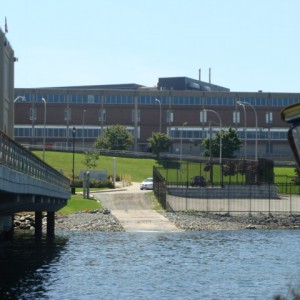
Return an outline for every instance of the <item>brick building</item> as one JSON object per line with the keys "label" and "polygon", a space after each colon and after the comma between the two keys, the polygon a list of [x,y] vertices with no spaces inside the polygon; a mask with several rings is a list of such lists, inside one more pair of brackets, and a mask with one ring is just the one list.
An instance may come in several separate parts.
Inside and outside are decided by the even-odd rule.
{"label": "brick building", "polygon": [[70,147],[72,140],[72,128],[76,127],[76,147],[86,148],[91,147],[95,140],[108,125],[119,124],[126,126],[134,137],[134,151],[147,151],[147,140],[153,132],[161,130],[169,135],[173,141],[173,145],[169,152],[177,154],[182,141],[184,154],[201,155],[202,151],[201,144],[202,140],[220,130],[220,124],[224,130],[231,127],[236,129],[244,145],[236,155],[254,159],[256,150],[258,157],[292,157],[286,136],[288,127],[280,118],[280,112],[284,106],[300,101],[300,94],[296,93],[234,92],[220,86],[198,80],[185,77],[159,78],[157,88],[151,88],[136,84],[105,85],[66,87],[36,88],[15,88],[15,97],[20,96],[24,97],[24,101],[15,101],[15,139],[21,143],[31,145],[43,145],[44,141],[47,147]]}

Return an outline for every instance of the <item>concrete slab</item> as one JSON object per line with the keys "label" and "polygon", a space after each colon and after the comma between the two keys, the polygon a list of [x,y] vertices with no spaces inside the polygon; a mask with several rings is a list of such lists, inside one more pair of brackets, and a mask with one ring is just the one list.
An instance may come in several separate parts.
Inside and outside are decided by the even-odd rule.
{"label": "concrete slab", "polygon": [[152,210],[113,210],[112,213],[120,222],[126,231],[153,231],[158,232],[158,231],[162,232],[167,231],[180,231],[176,226],[171,223],[162,215]]}
{"label": "concrete slab", "polygon": [[134,183],[129,186],[113,190],[115,191],[105,192],[93,193],[95,198],[99,200],[105,208],[109,209],[114,216],[118,219],[126,231],[177,231],[181,231],[161,214],[152,209],[153,195],[152,191],[141,191],[139,187],[139,183]]}

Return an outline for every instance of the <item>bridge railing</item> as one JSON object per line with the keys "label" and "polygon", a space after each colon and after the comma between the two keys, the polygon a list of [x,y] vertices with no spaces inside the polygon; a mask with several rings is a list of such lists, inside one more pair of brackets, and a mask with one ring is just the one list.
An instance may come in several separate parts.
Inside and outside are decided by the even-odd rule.
{"label": "bridge railing", "polygon": [[70,189],[70,183],[69,179],[64,176],[56,170],[47,164],[25,148],[10,138],[0,130],[0,164],[9,168],[37,179],[66,189]]}

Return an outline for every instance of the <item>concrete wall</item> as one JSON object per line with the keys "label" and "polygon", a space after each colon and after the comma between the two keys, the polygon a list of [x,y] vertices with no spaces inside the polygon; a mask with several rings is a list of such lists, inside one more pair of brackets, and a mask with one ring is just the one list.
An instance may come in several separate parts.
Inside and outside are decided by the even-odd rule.
{"label": "concrete wall", "polygon": [[169,195],[177,196],[180,197],[195,198],[216,199],[225,199],[229,198],[240,199],[245,199],[254,198],[261,199],[278,198],[276,185],[224,185],[223,189],[222,187],[193,188],[168,188]]}
{"label": "concrete wall", "polygon": [[299,196],[295,195],[292,197],[277,194],[277,189],[276,185],[269,185],[251,186],[226,186],[223,188],[193,188],[185,189],[173,188],[169,189],[169,194],[167,194],[167,204],[170,209],[176,211],[188,211],[190,210],[217,213],[261,213],[283,213],[290,214],[294,213],[298,214],[300,210]]}

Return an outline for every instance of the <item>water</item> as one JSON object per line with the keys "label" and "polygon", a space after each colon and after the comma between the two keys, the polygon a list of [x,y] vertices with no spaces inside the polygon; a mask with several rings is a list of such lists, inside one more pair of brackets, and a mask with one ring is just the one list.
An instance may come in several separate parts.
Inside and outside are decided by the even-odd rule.
{"label": "water", "polygon": [[61,232],[53,243],[45,239],[37,243],[32,237],[16,238],[13,244],[9,242],[0,246],[0,262],[1,278],[0,299],[66,299],[70,300],[95,299],[232,299],[272,299],[275,294],[286,295],[290,285],[300,283],[299,231],[274,231],[209,231],[170,233],[140,232],[114,233],[92,232]]}

